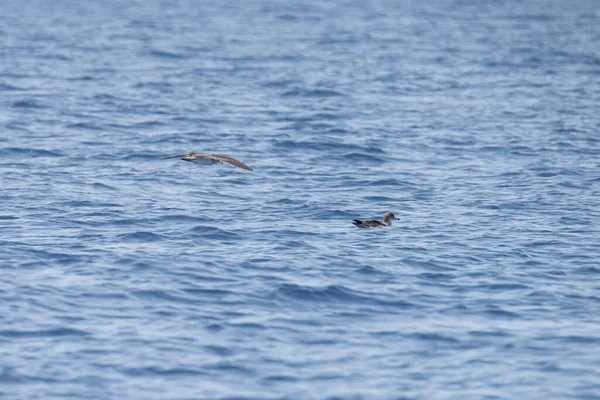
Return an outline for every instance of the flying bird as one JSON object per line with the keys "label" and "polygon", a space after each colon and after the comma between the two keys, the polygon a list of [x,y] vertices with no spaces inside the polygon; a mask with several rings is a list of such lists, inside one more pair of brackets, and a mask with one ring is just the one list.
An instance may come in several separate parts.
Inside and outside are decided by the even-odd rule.
{"label": "flying bird", "polygon": [[214,154],[200,154],[193,152],[189,152],[183,154],[166,157],[165,159],[178,158],[182,160],[191,162],[196,164],[203,165],[211,165],[221,163],[227,163],[236,167],[250,171],[254,170],[248,166],[240,161],[236,159],[231,157]]}
{"label": "flying bird", "polygon": [[371,220],[363,221],[355,219],[353,223],[354,225],[360,228],[366,228],[384,226],[392,226],[392,220],[399,220],[399,218],[395,216],[393,212],[386,212],[384,215],[383,221]]}

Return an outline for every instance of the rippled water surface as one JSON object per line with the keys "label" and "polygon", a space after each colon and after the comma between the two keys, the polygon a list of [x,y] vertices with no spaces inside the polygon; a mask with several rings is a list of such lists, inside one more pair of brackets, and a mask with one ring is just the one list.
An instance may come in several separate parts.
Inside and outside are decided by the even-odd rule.
{"label": "rippled water surface", "polygon": [[[596,1],[298,1],[118,1],[98,2],[4,0],[0,6],[0,397],[11,399],[600,399],[600,10]],[[238,158],[255,169],[252,173],[226,165],[204,167],[164,157],[188,151],[224,154]],[[366,230],[352,226],[352,219],[380,219],[387,210],[401,217],[392,227]]]}

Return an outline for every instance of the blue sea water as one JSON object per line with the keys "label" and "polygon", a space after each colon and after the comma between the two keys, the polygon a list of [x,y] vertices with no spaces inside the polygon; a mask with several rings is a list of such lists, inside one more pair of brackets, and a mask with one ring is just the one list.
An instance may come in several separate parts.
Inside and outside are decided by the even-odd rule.
{"label": "blue sea water", "polygon": [[[341,0],[327,1],[129,1],[0,1],[0,399],[600,399],[600,9],[598,1]],[[255,169],[251,173],[225,165],[206,167],[162,158],[190,150],[235,156]],[[387,210],[401,217],[391,228],[355,229],[352,219],[380,219]]]}

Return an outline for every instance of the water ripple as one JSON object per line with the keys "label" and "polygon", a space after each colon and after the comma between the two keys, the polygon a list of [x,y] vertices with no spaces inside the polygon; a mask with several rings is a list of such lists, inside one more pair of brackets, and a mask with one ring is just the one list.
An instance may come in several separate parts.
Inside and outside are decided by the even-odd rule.
{"label": "water ripple", "polygon": [[[0,8],[0,103],[0,271],[0,397],[8,399],[50,398],[205,399],[537,398],[588,399],[600,392],[598,344],[600,209],[599,16],[596,1],[552,2],[505,0],[499,8],[483,2],[362,2],[358,1],[302,2],[139,2],[37,2],[30,8],[14,0],[5,0]],[[187,151],[230,155],[252,165],[254,173],[225,165],[202,166],[160,158]],[[380,219],[387,210],[401,217],[390,227],[357,230],[353,218]]]}

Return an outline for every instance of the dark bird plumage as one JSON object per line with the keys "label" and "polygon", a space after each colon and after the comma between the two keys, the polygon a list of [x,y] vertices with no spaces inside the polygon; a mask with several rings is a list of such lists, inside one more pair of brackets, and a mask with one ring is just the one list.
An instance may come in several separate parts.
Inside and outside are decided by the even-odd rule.
{"label": "dark bird plumage", "polygon": [[166,157],[165,159],[175,158],[179,158],[182,160],[192,162],[201,165],[210,165],[218,163],[227,163],[236,167],[250,171],[254,170],[248,166],[240,161],[236,159],[231,157],[214,154],[201,154],[193,152],[189,152],[183,154],[172,156]]}
{"label": "dark bird plumage", "polygon": [[354,225],[360,228],[367,228],[383,226],[392,226],[392,219],[399,220],[399,218],[395,216],[393,212],[386,212],[384,216],[383,221],[371,220],[363,221],[355,219],[353,223]]}

